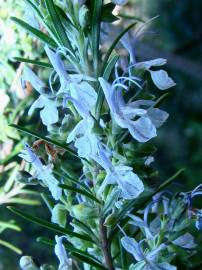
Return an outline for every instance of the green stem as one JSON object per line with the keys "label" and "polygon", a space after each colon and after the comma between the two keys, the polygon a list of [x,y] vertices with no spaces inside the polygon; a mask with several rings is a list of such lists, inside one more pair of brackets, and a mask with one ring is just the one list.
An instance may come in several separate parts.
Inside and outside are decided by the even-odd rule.
{"label": "green stem", "polygon": [[104,220],[102,216],[100,219],[99,226],[100,232],[101,244],[106,265],[109,270],[115,270],[114,266],[113,265],[113,261],[110,249],[110,245],[107,236],[107,229],[104,225]]}

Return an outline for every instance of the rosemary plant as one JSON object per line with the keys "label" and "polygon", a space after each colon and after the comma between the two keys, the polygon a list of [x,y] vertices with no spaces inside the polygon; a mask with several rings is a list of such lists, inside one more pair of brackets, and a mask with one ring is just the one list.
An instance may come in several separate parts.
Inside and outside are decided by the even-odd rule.
{"label": "rosemary plant", "polygon": [[[37,240],[53,247],[59,262],[58,270],[83,269],[119,270],[177,269],[178,265],[184,265],[184,269],[192,266],[190,258],[196,251],[196,244],[190,230],[196,220],[196,228],[201,229],[201,211],[192,207],[192,197],[201,194],[201,186],[197,187],[193,192],[183,193],[173,193],[167,190],[168,185],[179,176],[182,170],[177,172],[160,186],[150,184],[158,176],[153,166],[155,148],[151,140],[157,136],[158,129],[168,118],[168,113],[158,108],[168,95],[167,90],[176,85],[162,67],[166,64],[166,59],[159,58],[140,62],[136,54],[136,45],[147,32],[147,28],[151,21],[144,22],[135,20],[123,29],[121,15],[114,15],[113,10],[118,6],[126,5],[128,1],[108,1],[96,0],[92,1],[78,0],[55,1],[51,0],[25,0],[39,21],[36,28],[35,20],[31,25],[17,17],[11,19],[36,37],[42,42],[49,62],[41,62],[31,59],[21,59],[21,61],[41,66],[50,70],[48,83],[37,76],[35,72],[27,66],[24,71],[23,80],[28,81],[37,92],[38,97],[27,113],[32,116],[36,109],[40,109],[40,120],[47,129],[47,136],[26,127],[11,125],[16,128],[39,139],[33,146],[26,144],[20,156],[31,165],[32,170],[23,174],[27,176],[27,184],[41,184],[44,189],[43,197],[51,213],[51,222],[33,216],[15,208],[10,208],[13,212],[45,228],[55,232],[55,240],[41,237]],[[23,270],[44,269],[57,269],[53,266],[47,265],[37,266],[30,256],[23,256],[20,261],[20,265]],[[46,150],[45,163],[37,150],[44,145]],[[153,82],[158,90],[157,97],[149,91],[149,86]]]}

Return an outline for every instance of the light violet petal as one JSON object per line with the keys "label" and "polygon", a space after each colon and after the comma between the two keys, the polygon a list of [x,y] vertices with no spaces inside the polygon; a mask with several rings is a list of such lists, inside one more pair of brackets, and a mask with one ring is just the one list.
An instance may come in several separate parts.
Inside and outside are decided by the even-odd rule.
{"label": "light violet petal", "polygon": [[159,269],[166,270],[177,270],[177,267],[165,262],[166,263],[160,263],[157,265],[161,268]]}
{"label": "light violet petal", "polygon": [[129,131],[133,138],[140,142],[146,142],[153,138],[157,136],[156,129],[154,125],[148,117],[142,117],[135,121],[131,121],[128,123],[128,127]]}
{"label": "light violet petal", "polygon": [[135,51],[135,47],[133,43],[132,45],[131,36],[130,38],[129,33],[127,33],[122,37],[121,42],[128,52],[130,56],[130,61],[131,63],[135,63],[136,62]]}
{"label": "light violet petal", "polygon": [[28,112],[28,115],[32,115],[35,109],[39,108],[43,108],[45,103],[45,101],[43,97],[44,96],[40,96],[31,106]]}
{"label": "light violet petal", "polygon": [[67,139],[67,143],[69,143],[75,140],[77,136],[82,135],[85,133],[86,127],[86,122],[85,120],[81,120],[74,128],[69,134]]}
{"label": "light violet petal", "polygon": [[44,125],[48,126],[52,124],[57,123],[59,118],[56,102],[52,100],[46,99],[45,107],[40,112],[40,116]]}
{"label": "light violet petal", "polygon": [[107,185],[112,184],[116,184],[116,181],[117,175],[110,172],[108,172],[98,191],[98,194],[101,194],[104,190]]}
{"label": "light violet petal", "polygon": [[173,241],[172,241],[174,244],[186,249],[192,249],[196,247],[196,242],[195,244],[193,236],[189,233],[185,233],[185,234],[179,237]]}
{"label": "light violet petal", "polygon": [[98,79],[102,88],[106,99],[112,113],[116,111],[116,107],[114,91],[116,91],[112,88],[111,84],[110,84],[105,80],[102,78],[100,78]]}
{"label": "light violet petal", "polygon": [[147,113],[148,113],[148,115],[152,122],[155,126],[157,128],[159,127],[168,119],[169,115],[168,113],[164,111],[157,108],[150,108]]}
{"label": "light violet petal", "polygon": [[137,261],[141,261],[143,258],[143,254],[140,252],[139,251],[138,243],[133,238],[126,236],[125,236],[121,238],[121,243],[124,248],[131,254],[132,254]]}
{"label": "light violet petal", "polygon": [[82,102],[83,106],[90,112],[96,103],[97,99],[97,94],[94,89],[89,83],[85,82],[81,82],[80,84],[76,84],[72,83],[70,85],[70,90],[71,96],[75,99],[80,102]]}
{"label": "light violet petal", "polygon": [[158,253],[167,247],[166,246],[165,244],[164,244],[162,244],[147,254],[146,257],[149,261],[155,261],[158,257]]}
{"label": "light violet petal", "polygon": [[25,66],[23,74],[23,79],[30,82],[30,83],[34,89],[40,93],[41,93],[42,89],[45,87],[45,83],[29,68],[26,66]]}
{"label": "light violet petal", "polygon": [[116,169],[115,167],[116,172],[117,172],[117,182],[120,189],[121,189],[123,198],[128,199],[132,199],[136,198],[144,191],[144,187],[143,183],[137,175],[131,171],[129,171],[123,172],[119,170],[118,173]]}
{"label": "light violet petal", "polygon": [[117,5],[124,5],[129,1],[127,0],[112,0],[112,4],[113,3]]}
{"label": "light violet petal", "polygon": [[135,68],[139,69],[143,69],[148,70],[152,67],[155,66],[161,66],[166,64],[167,62],[167,60],[162,58],[158,58],[153,60],[148,61],[140,62],[134,65],[135,67]]}
{"label": "light violet petal", "polygon": [[89,131],[87,130],[84,134],[84,135],[77,139],[76,138],[75,145],[75,146],[78,150],[78,154],[80,157],[87,158],[91,158],[97,154],[98,148],[98,141],[96,135],[91,132],[93,131],[89,130]]}
{"label": "light violet petal", "polygon": [[59,55],[60,54],[58,54],[53,51],[47,46],[45,46],[45,50],[48,57],[55,70],[61,79],[67,79],[68,81],[68,76],[66,72],[64,64],[61,59]]}
{"label": "light violet petal", "polygon": [[62,241],[64,238],[63,236],[59,237],[56,235],[55,239],[56,241],[55,249],[55,253],[58,258],[61,265],[65,264],[68,260],[67,254],[64,246],[62,242]]}
{"label": "light violet petal", "polygon": [[153,81],[156,86],[161,90],[166,90],[176,85],[176,83],[171,79],[173,78],[170,78],[165,70],[153,71],[149,70],[150,73]]}

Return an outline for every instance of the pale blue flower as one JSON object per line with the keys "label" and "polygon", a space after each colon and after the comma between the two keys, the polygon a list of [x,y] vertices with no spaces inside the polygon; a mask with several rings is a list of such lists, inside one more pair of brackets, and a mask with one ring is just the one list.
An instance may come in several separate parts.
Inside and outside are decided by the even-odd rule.
{"label": "pale blue flower", "polygon": [[[165,122],[168,117],[167,113],[157,108],[153,108],[154,102],[146,100],[141,100],[133,102],[130,102],[126,104],[123,98],[121,89],[116,89],[117,84],[113,85],[110,84],[102,78],[98,78],[101,85],[107,101],[113,118],[120,127],[128,129],[133,138],[140,142],[145,142],[151,139],[157,135],[156,128],[160,126]],[[140,108],[145,107],[146,105],[147,109]],[[134,118],[138,118],[137,120],[133,120]]]}
{"label": "pale blue flower", "polygon": [[172,242],[172,243],[185,249],[193,249],[197,246],[195,242],[194,243],[194,238],[190,233],[186,233],[180,236],[176,239],[173,241]]}
{"label": "pale blue flower", "polygon": [[168,247],[164,244],[162,244],[150,251],[146,250],[144,252],[141,245],[145,241],[143,240],[138,243],[134,238],[129,237],[125,235],[125,236],[121,238],[121,242],[123,247],[134,257],[137,262],[136,264],[129,268],[132,270],[133,269],[137,269],[136,267],[139,265],[142,267],[138,268],[138,269],[145,270],[154,270],[152,269],[159,270],[176,270],[176,267],[171,265],[168,263],[158,263],[158,261],[159,253]]}
{"label": "pale blue flower", "polygon": [[75,100],[81,104],[82,102],[82,106],[86,108],[86,110],[91,111],[96,103],[97,99],[97,94],[93,87],[86,81],[92,81],[96,80],[88,76],[81,74],[69,75],[66,70],[65,66],[59,54],[54,52],[47,46],[45,46],[45,50],[55,70],[59,77],[60,81],[60,88],[58,92],[57,93],[58,96],[63,95],[65,99],[68,96],[70,96]]}
{"label": "pale blue flower", "polygon": [[193,214],[195,217],[196,215],[196,223],[195,225],[198,230],[202,230],[202,210],[200,209],[196,209],[192,210],[192,204],[193,198],[198,196],[202,196],[202,184],[199,185],[191,191],[187,192],[183,192],[179,193],[184,197],[184,202],[187,204],[188,208],[188,214],[191,218]]}
{"label": "pale blue flower", "polygon": [[56,53],[53,51],[46,45],[44,48],[49,59],[54,69],[58,75],[60,79],[61,88],[60,91],[65,91],[65,88],[68,87],[68,83],[70,82],[70,78],[67,73],[65,67],[65,66],[58,53]]}
{"label": "pale blue flower", "polygon": [[142,182],[138,176],[134,173],[132,168],[128,166],[122,165],[117,165],[113,166],[109,156],[110,156],[109,152],[106,151],[103,147],[104,146],[99,146],[98,154],[92,158],[105,169],[106,173],[107,173],[105,178],[99,189],[98,193],[102,194],[105,188],[108,184],[117,184],[120,190],[121,190],[121,194],[122,198],[130,200],[131,199],[137,198],[143,191],[144,190],[144,186]]}
{"label": "pale blue flower", "polygon": [[152,209],[152,213],[158,213],[158,209],[161,202],[162,202],[163,206],[163,213],[164,215],[168,215],[170,211],[169,210],[169,205],[170,201],[169,200],[166,196],[162,195],[166,193],[167,192],[163,191],[161,192],[160,192],[156,194],[152,197],[153,202]]}
{"label": "pale blue flower", "polygon": [[24,71],[24,77],[23,75],[24,80],[26,80],[30,82],[33,87],[40,95],[38,99],[33,103],[28,112],[28,115],[31,115],[35,109],[39,108],[40,109],[40,116],[42,121],[44,125],[49,126],[49,125],[57,123],[59,118],[57,106],[57,102],[56,102],[55,98],[49,97],[44,91],[46,88],[45,84],[44,84],[32,70],[27,67],[26,67]]}
{"label": "pale blue flower", "polygon": [[59,261],[59,266],[58,270],[71,270],[72,268],[72,260],[68,258],[65,248],[62,242],[62,241],[67,237],[63,236],[60,237],[56,235],[55,238],[56,242],[55,249],[55,253]]}
{"label": "pale blue flower", "polygon": [[43,184],[48,187],[52,195],[55,200],[59,200],[61,198],[62,194],[62,189],[58,187],[59,181],[53,176],[51,167],[49,166],[43,165],[40,159],[28,144],[25,144],[24,150],[19,154],[19,156],[28,162],[31,163],[36,172],[36,176],[38,180],[42,181]]}
{"label": "pale blue flower", "polygon": [[141,219],[141,218],[131,214],[127,215],[133,220],[128,223],[136,227],[138,227],[143,230],[144,230],[145,234],[147,239],[153,239],[154,235],[153,235],[147,222],[147,218]]}
{"label": "pale blue flower", "polygon": [[[154,240],[157,235],[159,235],[161,228],[161,221],[158,215],[152,220],[149,223],[148,221],[148,216],[150,211],[153,212],[157,213],[159,202],[162,201],[163,207],[163,213],[167,215],[168,213],[168,205],[169,201],[166,197],[162,196],[161,197],[162,193],[158,193],[153,197],[153,201],[147,205],[143,212],[143,219],[137,216],[131,214],[127,215],[131,218],[131,221],[128,222],[132,225],[138,227],[142,230],[143,230],[146,237],[146,239],[151,240],[153,239]],[[164,202],[165,200],[165,204]]]}

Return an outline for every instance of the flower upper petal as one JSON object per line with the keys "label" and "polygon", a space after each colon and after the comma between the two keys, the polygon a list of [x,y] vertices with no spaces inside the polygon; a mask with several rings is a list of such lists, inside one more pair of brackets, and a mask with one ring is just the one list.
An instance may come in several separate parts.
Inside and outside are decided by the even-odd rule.
{"label": "flower upper petal", "polygon": [[57,122],[58,122],[59,117],[57,107],[56,101],[45,98],[44,99],[44,107],[40,112],[40,116],[44,125],[48,126]]}
{"label": "flower upper petal", "polygon": [[151,60],[148,61],[140,62],[136,64],[135,63],[135,68],[139,69],[143,69],[148,70],[152,67],[155,66],[161,66],[167,63],[167,60],[163,58],[159,58]]}
{"label": "flower upper petal", "polygon": [[41,93],[42,89],[45,87],[45,83],[29,68],[26,66],[23,73],[23,79],[30,82],[33,88],[40,93]]}
{"label": "flower upper petal", "polygon": [[144,190],[144,186],[142,182],[138,176],[134,173],[131,171],[124,170],[120,170],[119,167],[115,167],[115,170],[117,174],[117,180],[116,180],[120,189],[121,189],[123,198],[128,199],[133,199],[138,197]]}

